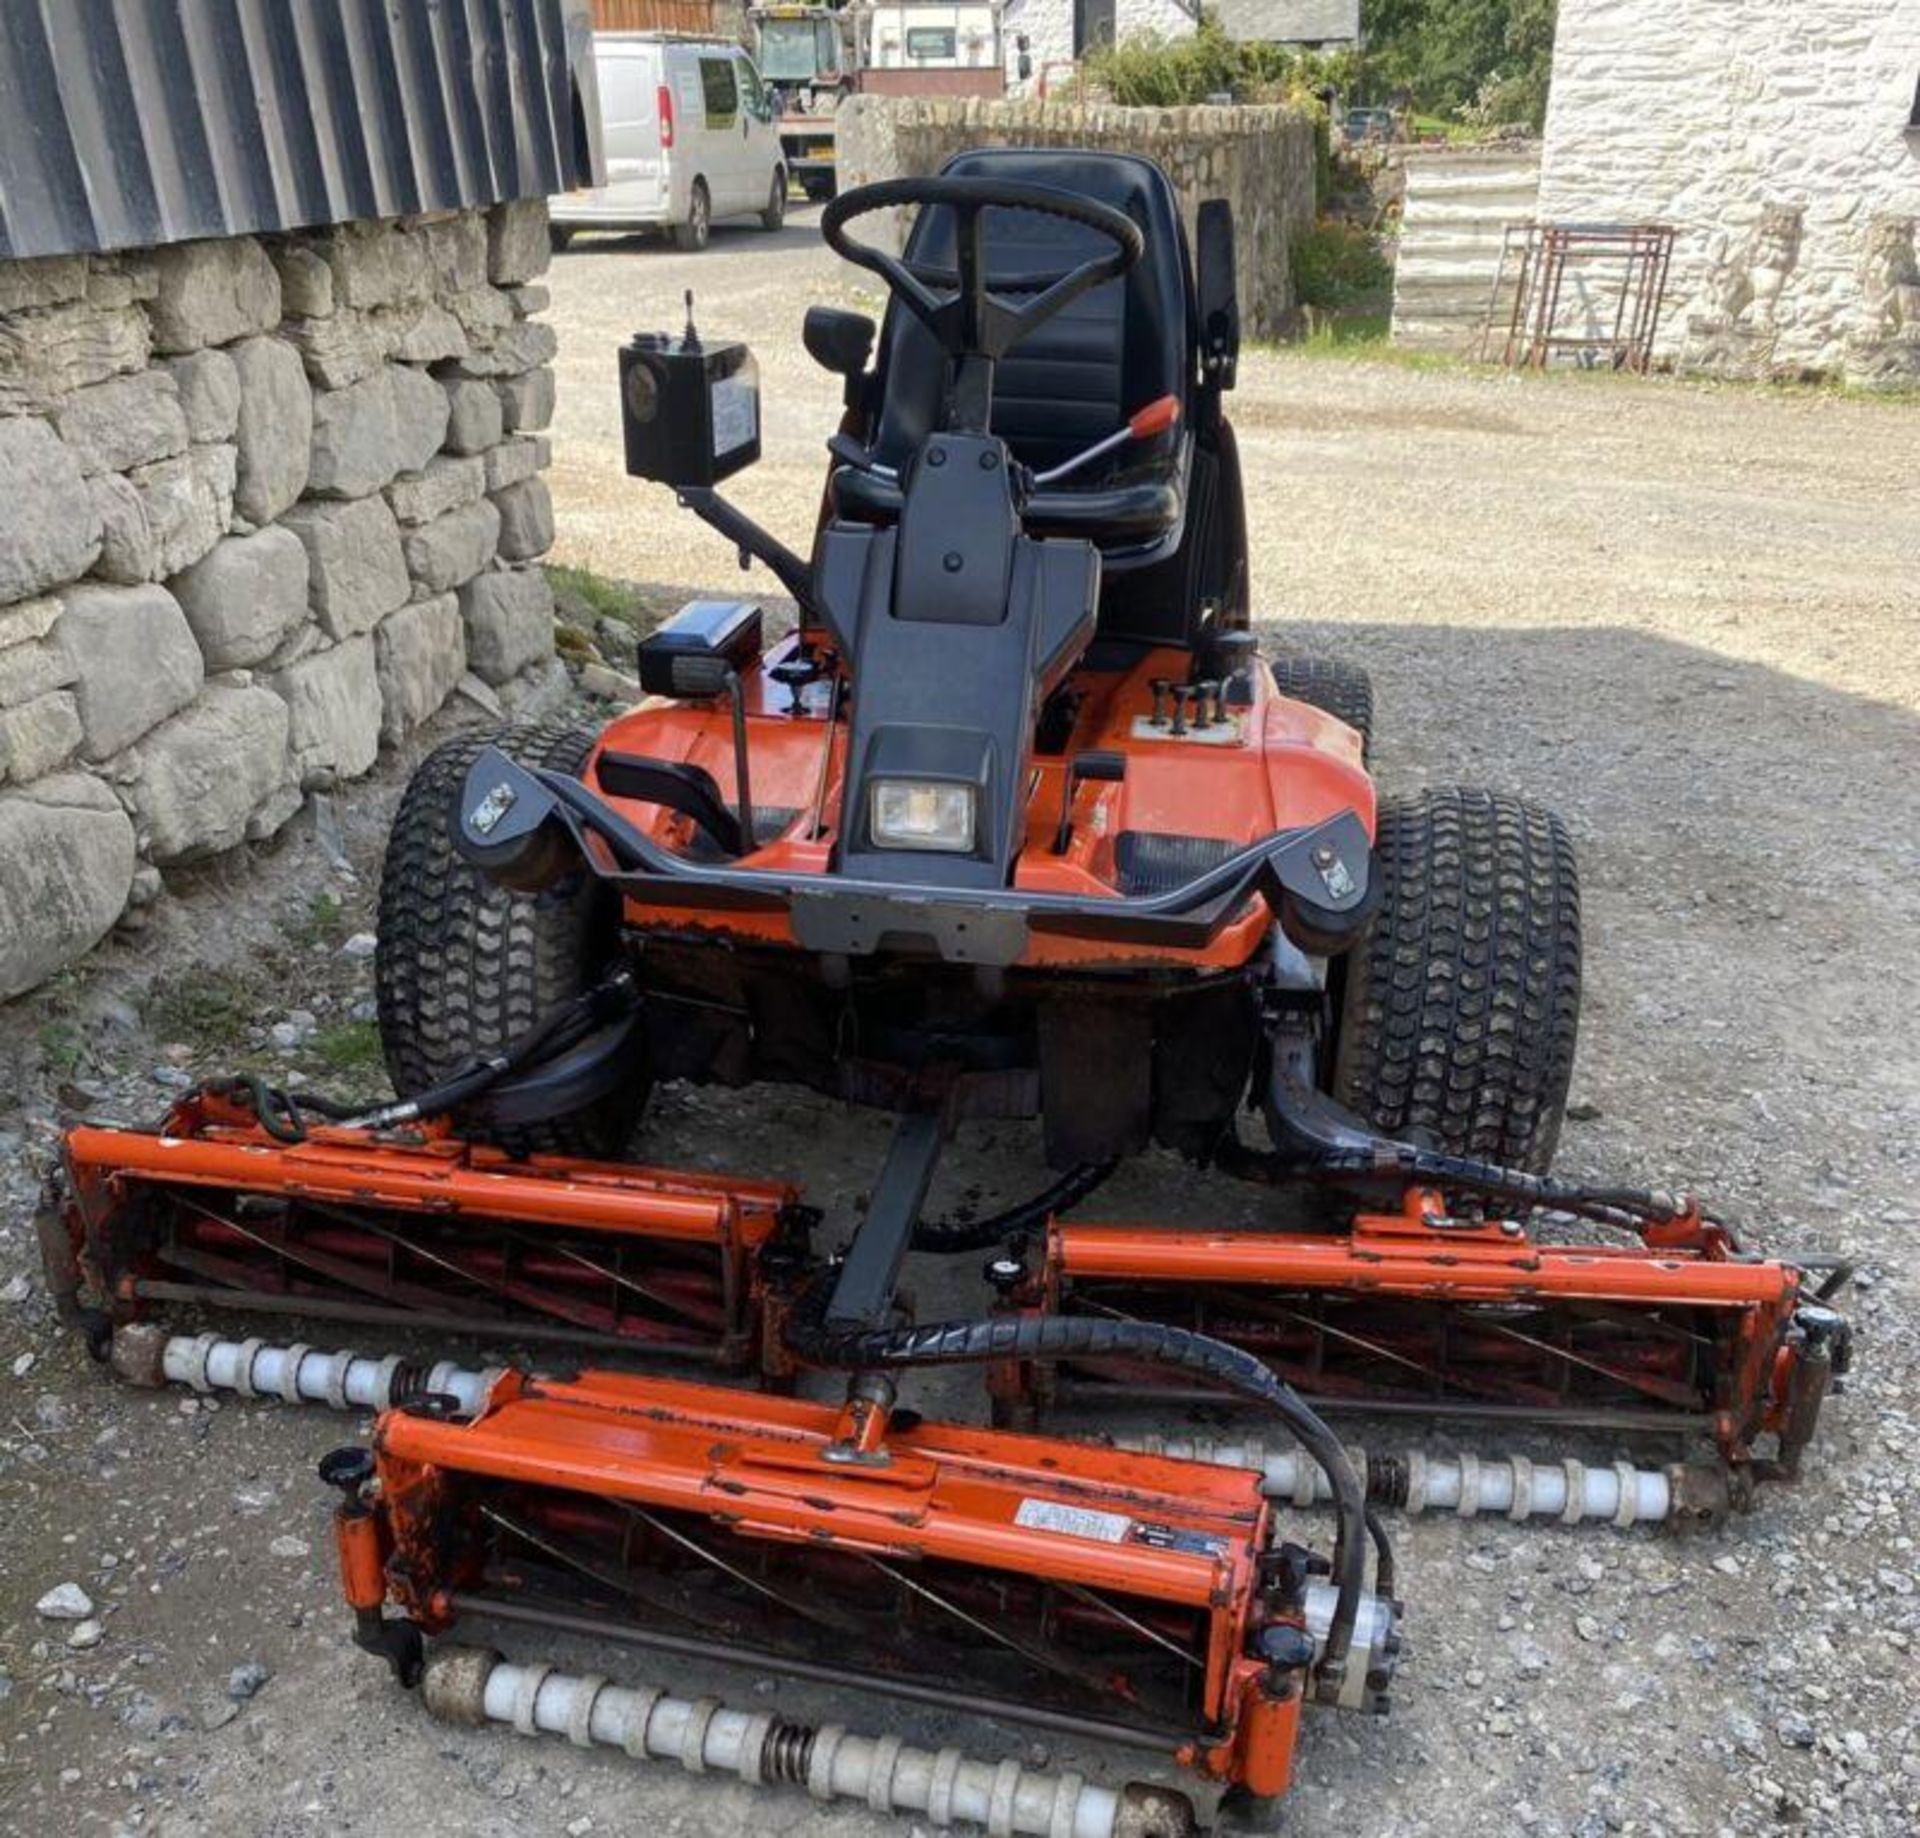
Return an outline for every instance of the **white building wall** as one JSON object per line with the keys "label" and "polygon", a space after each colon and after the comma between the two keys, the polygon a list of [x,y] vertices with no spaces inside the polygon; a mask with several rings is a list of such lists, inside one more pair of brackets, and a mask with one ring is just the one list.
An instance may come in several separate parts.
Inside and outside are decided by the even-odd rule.
{"label": "white building wall", "polygon": [[1704,368],[1740,371],[1801,367],[1920,375],[1920,280],[1913,269],[1913,218],[1920,213],[1920,132],[1908,127],[1920,78],[1920,0],[1561,0],[1552,92],[1543,154],[1540,211],[1548,221],[1664,219],[1679,230],[1661,353]]}
{"label": "white building wall", "polygon": [[[1034,93],[1048,65],[1070,65],[1074,57],[1074,0],[1008,0],[1003,17],[1009,95]],[[1150,31],[1169,38],[1188,36],[1196,29],[1196,11],[1179,0],[1115,0],[1115,32],[1119,39]],[[1032,78],[1023,84],[1018,75],[1018,37],[1027,35],[1032,63]],[[1056,68],[1049,83],[1056,94],[1068,72]]]}

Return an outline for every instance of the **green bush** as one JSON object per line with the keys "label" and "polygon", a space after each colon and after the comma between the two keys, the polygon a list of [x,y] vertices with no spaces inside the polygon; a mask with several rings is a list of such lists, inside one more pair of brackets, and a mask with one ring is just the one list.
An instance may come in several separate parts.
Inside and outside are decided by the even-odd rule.
{"label": "green bush", "polygon": [[1150,31],[1136,33],[1094,50],[1085,60],[1088,75],[1124,107],[1177,107],[1203,103],[1222,97],[1236,103],[1309,100],[1320,87],[1343,89],[1352,78],[1352,55],[1297,54],[1275,46],[1234,43],[1214,19],[1204,13],[1192,35],[1171,39]]}
{"label": "green bush", "polygon": [[1369,230],[1358,224],[1331,220],[1321,222],[1294,240],[1290,253],[1295,295],[1300,306],[1326,311],[1344,311],[1378,296],[1392,286],[1392,267]]}

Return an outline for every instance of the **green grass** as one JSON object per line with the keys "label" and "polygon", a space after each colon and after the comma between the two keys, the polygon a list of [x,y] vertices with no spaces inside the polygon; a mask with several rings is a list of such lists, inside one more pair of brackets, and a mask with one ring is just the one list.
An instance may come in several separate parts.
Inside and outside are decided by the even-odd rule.
{"label": "green grass", "polygon": [[45,1066],[52,1075],[63,1080],[72,1078],[86,1061],[87,1051],[83,1031],[73,1022],[65,1018],[46,1021],[38,1030],[37,1040]]}
{"label": "green grass", "polygon": [[595,615],[634,624],[642,623],[646,615],[633,589],[589,570],[566,566],[550,565],[546,571],[557,595],[571,596],[584,603]]}
{"label": "green grass", "polygon": [[179,1042],[198,1049],[230,1050],[260,1018],[265,994],[248,975],[236,972],[206,972],[164,985],[149,1005],[146,1020],[154,1032],[168,1042]]}
{"label": "green grass", "polygon": [[384,1072],[384,1062],[378,1025],[371,1021],[349,1021],[320,1028],[307,1043],[306,1051],[311,1058],[329,1071],[339,1074],[380,1074]]}
{"label": "green grass", "polygon": [[286,932],[287,941],[298,949],[308,949],[338,939],[346,927],[346,915],[339,900],[331,894],[321,893],[311,898],[306,915],[288,926]]}

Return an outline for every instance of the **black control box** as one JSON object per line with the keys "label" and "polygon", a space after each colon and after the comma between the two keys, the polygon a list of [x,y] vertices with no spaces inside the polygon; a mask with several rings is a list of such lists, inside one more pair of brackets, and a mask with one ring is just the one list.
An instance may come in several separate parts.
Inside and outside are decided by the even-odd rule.
{"label": "black control box", "polygon": [[758,367],[747,345],[737,342],[711,343],[684,336],[644,333],[636,335],[619,353],[626,468],[631,475],[678,487],[710,487],[756,461],[762,454]]}
{"label": "black control box", "polygon": [[638,648],[639,679],[645,694],[677,698],[709,696],[718,693],[720,674],[727,670],[744,674],[761,655],[763,644],[761,608],[750,602],[698,599],[687,604],[642,641]]}

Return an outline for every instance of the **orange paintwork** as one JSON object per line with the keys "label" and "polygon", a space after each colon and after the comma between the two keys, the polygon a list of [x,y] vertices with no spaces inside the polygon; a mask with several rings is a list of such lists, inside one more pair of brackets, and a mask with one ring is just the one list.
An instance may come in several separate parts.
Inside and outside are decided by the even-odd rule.
{"label": "orange paintwork", "polygon": [[[463,1425],[390,1411],[375,1429],[380,1512],[394,1551],[388,1582],[398,1606],[431,1631],[445,1627],[463,1579],[447,1567],[466,1546],[450,1516],[472,1490],[446,1486],[453,1477],[474,1477],[719,1518],[732,1533],[812,1548],[853,1550],[912,1565],[931,1560],[1128,1596],[1135,1612],[1154,1601],[1206,1615],[1206,1656],[1198,1732],[1180,1758],[1203,1773],[1277,1794],[1287,1781],[1300,1700],[1267,1696],[1264,1665],[1247,1655],[1250,1637],[1271,1612],[1256,1588],[1270,1514],[1256,1473],[918,1419],[890,1427],[883,1409],[860,1420],[857,1443],[888,1456],[881,1464],[829,1460],[829,1447],[847,1448],[848,1415],[829,1405],[595,1370],[568,1381],[511,1373],[499,1380],[481,1416]],[[1036,1502],[1058,1512],[1112,1515],[1103,1537],[1034,1524]],[[1115,1529],[1122,1523],[1157,1528],[1153,1543]]]}
{"label": "orange paintwork", "polygon": [[[1195,1287],[1422,1299],[1455,1304],[1550,1301],[1616,1305],[1621,1311],[1688,1308],[1719,1311],[1728,1318],[1712,1430],[1728,1460],[1745,1460],[1755,1435],[1786,1430],[1802,1401],[1803,1387],[1825,1383],[1789,1336],[1804,1281],[1800,1270],[1785,1261],[1744,1257],[1723,1230],[1692,1207],[1670,1222],[1648,1226],[1641,1244],[1593,1246],[1536,1243],[1515,1222],[1454,1223],[1438,1193],[1412,1188],[1398,1214],[1361,1214],[1349,1235],[1308,1236],[1257,1232],[1208,1232],[1054,1222],[1040,1290],[1048,1307],[1059,1307],[1075,1279],[1164,1284],[1175,1294]],[[996,1395],[1021,1401],[1025,1380],[1016,1370],[994,1379]]]}
{"label": "orange paintwork", "polygon": [[217,1109],[203,1105],[176,1111],[160,1134],[79,1127],[66,1136],[66,1161],[77,1195],[84,1197],[96,1186],[157,1181],[435,1215],[510,1221],[752,1248],[768,1240],[798,1193],[787,1185],[547,1156],[513,1160],[499,1150],[460,1140],[439,1126],[375,1136],[363,1130],[317,1127],[303,1143],[281,1144],[249,1121],[219,1121]]}
{"label": "orange paintwork", "polygon": [[[1122,830],[1169,833],[1246,845],[1280,830],[1312,825],[1352,809],[1371,834],[1376,804],[1354,731],[1313,707],[1279,696],[1264,665],[1256,673],[1256,704],[1242,715],[1241,738],[1225,746],[1133,735],[1136,718],[1152,715],[1154,678],[1184,680],[1191,661],[1185,650],[1152,651],[1125,675],[1077,670],[1066,685],[1085,696],[1063,751],[1033,760],[1025,839],[1012,882],[1018,890],[1085,897],[1115,897],[1114,840]],[[838,724],[826,768],[823,834],[808,833],[819,796],[826,735],[822,716],[789,714],[790,697],[767,673],[798,641],[788,639],[743,678],[755,805],[800,812],[783,836],[742,859],[742,867],[818,875],[828,871],[846,767],[846,722]],[[651,698],[606,727],[600,748],[702,767],[724,788],[733,785],[732,719],[728,711]],[[1035,933],[1021,967],[1155,965],[1217,971],[1246,963],[1266,936],[1271,916],[1257,898],[1203,950],[1138,946]],[[640,930],[708,933],[790,948],[796,943],[783,913],[688,912],[629,899],[625,918]],[[1123,783],[1084,783],[1075,795],[1073,839],[1065,856],[1052,853],[1069,759],[1085,749],[1120,752],[1129,760]],[[693,835],[691,821],[655,805],[609,797],[608,802],[657,843],[683,849]]]}

